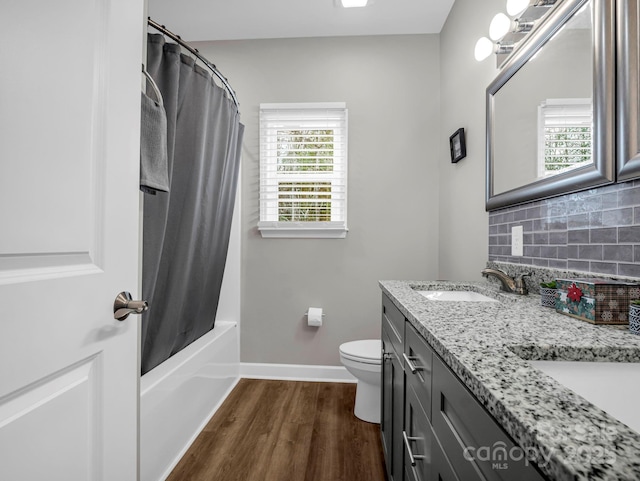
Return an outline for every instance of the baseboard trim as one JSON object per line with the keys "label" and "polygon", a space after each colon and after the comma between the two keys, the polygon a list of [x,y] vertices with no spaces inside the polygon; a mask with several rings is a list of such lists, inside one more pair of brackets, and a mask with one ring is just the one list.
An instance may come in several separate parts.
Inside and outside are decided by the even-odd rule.
{"label": "baseboard trim", "polygon": [[345,367],[341,366],[296,365],[290,364],[256,363],[246,363],[240,362],[240,378],[259,379],[290,380],[301,381],[330,382],[338,382],[349,383],[356,382],[356,378],[347,371]]}

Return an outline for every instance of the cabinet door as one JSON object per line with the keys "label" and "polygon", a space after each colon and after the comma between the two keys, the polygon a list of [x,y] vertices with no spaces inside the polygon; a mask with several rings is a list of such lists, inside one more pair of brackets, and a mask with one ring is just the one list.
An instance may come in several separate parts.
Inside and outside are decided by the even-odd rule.
{"label": "cabinet door", "polygon": [[440,359],[433,357],[433,416],[432,421],[435,434],[460,479],[466,481],[513,481],[539,481],[544,479],[525,458],[525,454],[500,427],[493,418]]}
{"label": "cabinet door", "polygon": [[403,481],[403,450],[402,437],[404,404],[404,374],[401,361],[393,347],[390,337],[391,333],[387,323],[383,321],[382,338],[383,349],[382,380],[381,433],[387,473],[389,481]]}
{"label": "cabinet door", "polygon": [[460,481],[452,467],[437,439],[434,434],[434,438],[432,446],[432,462],[431,481]]}
{"label": "cabinet door", "polygon": [[429,421],[431,421],[432,381],[432,360],[433,354],[431,349],[425,341],[411,324],[407,320],[405,328],[404,349],[405,372],[406,374],[405,381],[407,388],[411,386],[415,392],[418,401],[421,405]]}
{"label": "cabinet door", "polygon": [[385,323],[389,329],[390,340],[392,341],[393,346],[397,353],[402,354],[403,349],[405,321],[405,317],[397,307],[393,303],[388,296],[384,295],[382,297],[382,321],[384,326]]}
{"label": "cabinet door", "polygon": [[391,457],[392,441],[393,415],[393,390],[394,378],[393,365],[391,360],[393,355],[393,348],[383,321],[382,336],[382,365],[381,374],[382,378],[381,401],[381,421],[380,425],[383,450],[387,469],[387,475],[391,478],[392,455]]}
{"label": "cabinet door", "polygon": [[416,394],[413,388],[407,385],[405,392],[405,428],[403,433],[405,472],[410,475],[405,481],[428,481],[431,479],[432,463],[432,452],[433,436],[430,423]]}

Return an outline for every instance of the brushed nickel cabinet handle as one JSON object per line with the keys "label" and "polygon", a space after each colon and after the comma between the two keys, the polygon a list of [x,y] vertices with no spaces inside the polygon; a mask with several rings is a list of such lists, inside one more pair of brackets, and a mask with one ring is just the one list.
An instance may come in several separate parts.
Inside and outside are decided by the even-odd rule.
{"label": "brushed nickel cabinet handle", "polygon": [[425,455],[418,455],[413,453],[410,445],[410,441],[414,441],[422,439],[418,437],[408,437],[406,431],[403,431],[403,438],[404,442],[409,458],[411,466],[416,467],[416,459],[419,460],[427,459]]}
{"label": "brushed nickel cabinet handle", "polygon": [[424,368],[421,366],[417,366],[413,363],[413,359],[412,359],[405,354],[407,353],[403,353],[403,357],[412,374],[414,374],[418,371],[422,371]]}

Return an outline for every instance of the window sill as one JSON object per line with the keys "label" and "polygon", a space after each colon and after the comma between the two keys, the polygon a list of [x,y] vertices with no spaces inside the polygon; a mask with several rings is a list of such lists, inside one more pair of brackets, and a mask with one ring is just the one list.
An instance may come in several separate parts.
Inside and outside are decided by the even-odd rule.
{"label": "window sill", "polygon": [[338,225],[327,223],[317,223],[321,225],[314,225],[314,223],[275,222],[260,222],[257,227],[263,238],[330,238],[334,239],[341,238],[345,238],[348,230],[342,223],[337,223]]}

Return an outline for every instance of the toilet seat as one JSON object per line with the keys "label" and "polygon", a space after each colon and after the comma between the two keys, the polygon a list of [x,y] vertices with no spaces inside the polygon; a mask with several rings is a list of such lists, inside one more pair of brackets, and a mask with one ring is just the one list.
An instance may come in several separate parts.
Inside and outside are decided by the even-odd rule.
{"label": "toilet seat", "polygon": [[381,340],[377,339],[372,339],[370,340],[362,340],[346,342],[341,345],[339,349],[341,356],[349,360],[366,364],[381,364]]}

